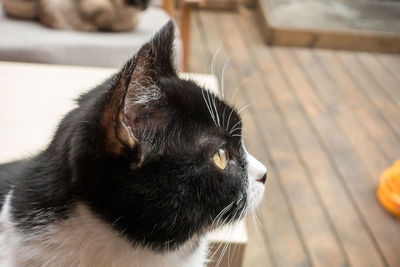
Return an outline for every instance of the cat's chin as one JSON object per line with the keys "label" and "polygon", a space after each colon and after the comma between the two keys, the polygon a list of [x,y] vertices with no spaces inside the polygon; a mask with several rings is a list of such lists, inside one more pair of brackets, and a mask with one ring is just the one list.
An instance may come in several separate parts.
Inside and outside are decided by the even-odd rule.
{"label": "cat's chin", "polygon": [[250,214],[252,212],[257,209],[257,208],[261,202],[262,201],[265,189],[264,184],[263,184],[259,182],[255,182],[253,185],[249,185],[248,193],[248,197],[247,204],[246,214]]}

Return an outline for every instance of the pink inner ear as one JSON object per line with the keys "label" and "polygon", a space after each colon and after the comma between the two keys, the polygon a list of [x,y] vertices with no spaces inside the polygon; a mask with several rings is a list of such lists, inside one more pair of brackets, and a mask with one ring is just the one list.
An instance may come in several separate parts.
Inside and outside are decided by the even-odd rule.
{"label": "pink inner ear", "polygon": [[146,132],[146,135],[153,133],[158,130],[162,129],[168,126],[170,115],[170,111],[165,107],[159,107],[157,101],[152,101],[144,105],[142,104],[138,104],[133,107],[126,109],[124,112],[125,123],[130,127],[135,137],[140,140],[143,133]]}
{"label": "pink inner ear", "polygon": [[126,124],[133,129],[136,129],[139,124],[139,117],[137,116],[138,112],[137,108],[133,107],[129,108],[125,108],[123,113],[124,119]]}

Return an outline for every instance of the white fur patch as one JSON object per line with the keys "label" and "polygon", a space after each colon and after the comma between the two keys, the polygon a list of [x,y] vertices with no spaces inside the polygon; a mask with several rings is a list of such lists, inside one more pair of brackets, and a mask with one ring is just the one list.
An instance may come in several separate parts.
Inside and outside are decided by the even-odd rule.
{"label": "white fur patch", "polygon": [[85,204],[78,204],[76,211],[67,220],[48,226],[40,232],[33,233],[28,235],[19,233],[10,220],[10,200],[11,194],[9,194],[3,207],[0,219],[0,266],[108,266],[116,266],[120,267],[129,266],[152,267],[197,267],[204,266],[207,249],[207,244],[204,238],[201,239],[200,244],[197,248],[192,248],[196,242],[190,241],[174,252],[156,253],[149,249],[134,247],[116,231],[93,214]]}
{"label": "white fur patch", "polygon": [[[157,86],[154,81],[149,78],[148,77],[148,81],[146,81],[145,85],[142,84],[137,81],[131,81],[129,89],[126,97],[128,101],[125,104],[129,107],[133,106],[131,104],[135,105],[136,104],[143,104],[147,103],[151,101],[158,100],[161,96],[161,92],[159,88]],[[129,99],[132,99],[132,102],[129,102]],[[131,87],[133,87],[136,89],[131,89]]]}
{"label": "white fur patch", "polygon": [[248,198],[247,205],[249,210],[253,210],[257,208],[263,197],[264,192],[265,188],[264,184],[258,181],[257,180],[263,177],[267,172],[267,170],[265,166],[250,154],[249,154],[243,145],[245,151],[248,164],[247,167],[248,177],[249,181],[247,193],[248,193]]}
{"label": "white fur patch", "polygon": [[12,266],[11,258],[10,255],[12,255],[12,248],[16,245],[12,243],[12,239],[10,237],[13,227],[11,221],[9,220],[10,204],[10,200],[12,192],[11,190],[6,197],[0,215],[0,266]]}

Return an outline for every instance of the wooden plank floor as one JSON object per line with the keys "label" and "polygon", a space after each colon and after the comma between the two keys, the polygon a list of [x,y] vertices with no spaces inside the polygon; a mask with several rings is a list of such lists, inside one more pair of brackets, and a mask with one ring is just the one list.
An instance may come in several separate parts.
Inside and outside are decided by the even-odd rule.
{"label": "wooden plank floor", "polygon": [[269,172],[265,198],[257,213],[247,221],[250,241],[245,253],[244,266],[254,267],[261,266],[372,266],[400,266],[400,221],[383,211],[376,198],[376,191],[381,173],[400,157],[400,55],[355,52],[269,47],[264,44],[259,24],[253,10],[241,9],[237,13],[227,12],[195,11],[193,20],[190,71],[210,73],[212,60],[215,55],[215,71],[219,78],[224,73],[225,98],[239,107],[251,103],[244,113],[246,143],[252,153],[267,165]]}

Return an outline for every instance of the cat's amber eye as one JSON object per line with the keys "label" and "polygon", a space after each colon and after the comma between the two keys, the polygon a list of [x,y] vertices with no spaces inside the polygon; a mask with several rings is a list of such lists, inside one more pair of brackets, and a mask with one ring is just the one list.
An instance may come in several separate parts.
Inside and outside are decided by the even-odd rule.
{"label": "cat's amber eye", "polygon": [[227,167],[229,159],[229,157],[228,152],[224,149],[220,148],[213,156],[213,160],[217,167],[218,167],[223,170]]}

